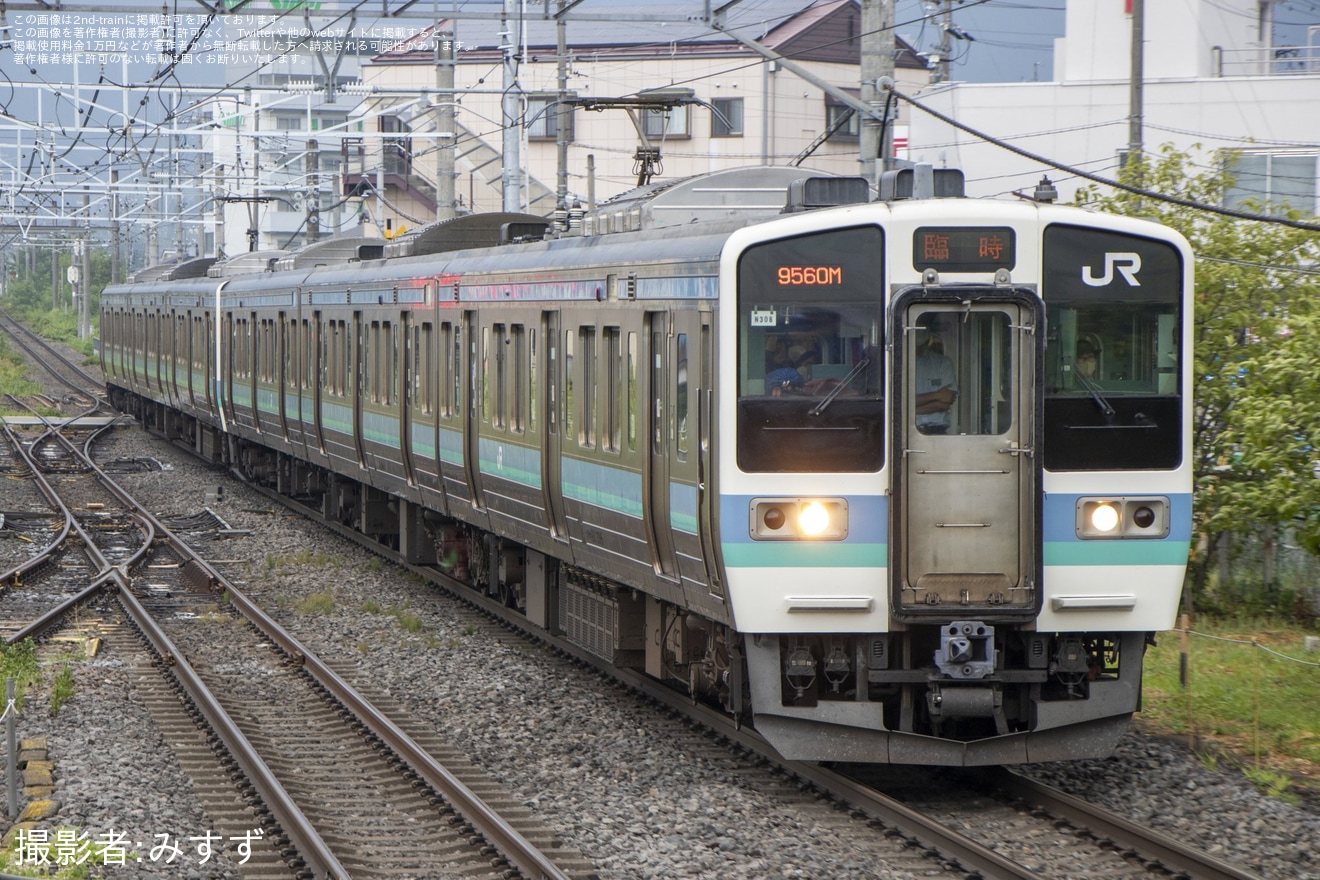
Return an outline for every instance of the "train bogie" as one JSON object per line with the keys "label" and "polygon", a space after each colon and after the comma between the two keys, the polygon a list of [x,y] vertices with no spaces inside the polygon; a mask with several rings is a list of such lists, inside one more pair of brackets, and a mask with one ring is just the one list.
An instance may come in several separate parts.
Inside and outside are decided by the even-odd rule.
{"label": "train bogie", "polygon": [[[166,411],[197,448],[370,534],[414,564],[436,566],[612,663],[637,668],[747,717],[789,758],[960,764],[1073,758],[1107,753],[1139,703],[1142,656],[1149,633],[1171,627],[1190,541],[1190,255],[1182,238],[1156,225],[1053,206],[945,198],[868,203],[606,235],[571,234],[330,266],[126,285],[103,296],[106,370],[116,401],[142,412]],[[427,232],[432,243],[485,221],[465,217]]]}

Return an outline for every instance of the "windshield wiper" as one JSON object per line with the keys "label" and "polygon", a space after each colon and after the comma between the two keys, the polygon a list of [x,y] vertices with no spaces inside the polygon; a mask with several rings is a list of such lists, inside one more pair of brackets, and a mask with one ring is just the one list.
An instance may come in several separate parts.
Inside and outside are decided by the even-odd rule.
{"label": "windshield wiper", "polygon": [[1115,410],[1101,392],[1097,385],[1079,372],[1074,372],[1075,376],[1082,384],[1105,417],[1107,425],[1113,425],[1115,416]]}
{"label": "windshield wiper", "polygon": [[816,407],[809,411],[809,416],[819,416],[844,389],[854,379],[870,364],[870,357],[865,357],[852,368],[852,369],[825,397]]}

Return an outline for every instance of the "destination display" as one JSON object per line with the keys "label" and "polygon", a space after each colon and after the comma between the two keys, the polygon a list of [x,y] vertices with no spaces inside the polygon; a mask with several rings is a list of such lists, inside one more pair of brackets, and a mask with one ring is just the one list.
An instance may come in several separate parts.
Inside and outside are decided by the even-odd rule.
{"label": "destination display", "polygon": [[913,267],[919,270],[930,268],[946,272],[980,272],[1014,268],[1016,260],[1015,233],[1013,228],[1005,226],[990,227],[919,227],[914,234],[913,255]]}

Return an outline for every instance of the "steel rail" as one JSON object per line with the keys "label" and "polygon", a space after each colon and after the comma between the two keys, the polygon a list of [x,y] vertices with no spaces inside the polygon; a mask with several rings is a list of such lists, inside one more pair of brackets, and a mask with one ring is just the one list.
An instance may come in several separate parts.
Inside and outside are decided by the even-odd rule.
{"label": "steel rail", "polygon": [[731,718],[632,670],[618,668],[571,643],[539,631],[533,632],[506,617],[507,609],[497,601],[476,593],[467,585],[431,567],[408,563],[400,553],[376,544],[348,526],[322,518],[312,509],[294,502],[263,486],[245,481],[245,485],[306,514],[340,534],[363,545],[399,565],[433,581],[455,597],[619,681],[684,716],[691,717],[728,740],[777,767],[845,800],[849,805],[896,830],[974,874],[1006,880],[1040,880],[1040,874],[1002,856],[973,839],[944,826],[897,801],[820,765],[785,760],[754,730],[738,727]]}
{"label": "steel rail", "polygon": [[1187,846],[1172,838],[1155,832],[1099,807],[1047,785],[1002,768],[985,771],[984,776],[988,784],[1029,804],[1039,806],[1051,814],[1091,832],[1156,863],[1175,873],[1181,872],[1198,880],[1260,880],[1259,876]]}
{"label": "steel rail", "polygon": [[[785,771],[829,792],[867,815],[908,836],[973,874],[1009,880],[1039,880],[1040,873],[1002,856],[973,839],[948,828],[895,800],[820,764],[784,760],[753,730],[742,728],[725,713],[721,713],[632,670],[621,669],[565,640],[523,627],[521,621],[507,616],[507,607],[433,567],[410,563],[397,551],[381,546],[348,526],[324,518],[316,510],[236,475],[244,484],[364,546],[404,568],[426,578],[460,600],[650,697],[681,715],[691,717],[720,736]],[[1190,848],[1069,795],[1003,770],[1000,775],[1011,778],[1000,786],[1028,801],[1039,801],[1047,811],[1102,836],[1166,868],[1200,880],[1260,880],[1259,876]]]}
{"label": "steel rail", "polygon": [[[174,536],[134,499],[61,434],[54,434],[77,456],[83,459],[106,488],[134,512],[134,517],[147,526],[148,539],[129,561],[120,566],[111,566],[75,519],[73,525],[85,542],[100,568],[92,586],[23,629],[23,636],[38,634],[51,626],[80,600],[113,584],[120,605],[151,644],[242,769],[300,855],[312,870],[328,880],[348,880],[351,876],[330,850],[302,811],[220,703],[132,592],[129,571],[153,546],[158,535],[165,536],[173,549],[187,546]],[[24,458],[36,469],[24,449]]]}
{"label": "steel rail", "polygon": [[177,552],[185,552],[199,573],[191,576],[202,578],[212,590],[225,590],[231,603],[268,638],[302,665],[311,677],[366,724],[386,745],[430,785],[514,867],[526,877],[548,880],[568,880],[568,876],[451,772],[436,761],[407,734],[285,629],[267,615],[236,587],[185,546]]}
{"label": "steel rail", "polygon": [[[0,312],[0,325],[23,349],[40,362],[40,356],[22,337],[35,341],[39,346],[85,381],[98,388],[102,387],[101,380],[87,372],[70,360],[38,335],[29,330],[7,313]],[[60,382],[80,394],[88,395],[94,401],[99,401],[97,394],[89,393],[86,389],[76,387],[76,385],[47,367],[46,369]],[[17,326],[18,332],[12,328]]]}
{"label": "steel rail", "polygon": [[[632,686],[684,715],[695,715],[704,725],[740,747],[752,752],[771,764],[839,798],[852,807],[919,843],[970,872],[998,880],[1041,880],[1038,872],[1002,856],[990,848],[971,838],[943,825],[889,796],[868,787],[820,764],[785,760],[754,731],[736,726],[728,716],[703,705],[693,703],[691,697],[679,693],[639,674],[628,672],[624,676]],[[600,665],[590,654],[574,652],[576,656]]]}
{"label": "steel rail", "polygon": [[188,694],[191,700],[241,768],[299,854],[317,876],[337,880],[347,880],[351,877],[276,776],[185,658],[134,595],[126,577],[116,570],[112,577],[119,588],[115,597]]}
{"label": "steel rail", "polygon": [[31,571],[48,563],[56,550],[68,537],[74,526],[72,514],[62,502],[41,473],[35,467],[17,437],[8,425],[2,425],[4,435],[30,469],[39,489],[51,504],[64,518],[64,527],[54,541],[30,559],[1,574],[0,584],[16,585],[21,577]]}
{"label": "steel rail", "polygon": [[[230,603],[267,637],[297,662],[335,699],[360,718],[367,727],[429,784],[513,866],[526,877],[547,880],[570,880],[557,866],[445,767],[437,762],[409,736],[285,629],[267,615],[247,596],[139,504],[93,462],[86,458],[104,486],[124,503],[132,506],[153,525],[156,535],[186,562],[184,575],[193,580],[193,585],[227,593]],[[121,598],[128,593],[126,576],[120,589]],[[348,874],[330,875],[347,878]]]}

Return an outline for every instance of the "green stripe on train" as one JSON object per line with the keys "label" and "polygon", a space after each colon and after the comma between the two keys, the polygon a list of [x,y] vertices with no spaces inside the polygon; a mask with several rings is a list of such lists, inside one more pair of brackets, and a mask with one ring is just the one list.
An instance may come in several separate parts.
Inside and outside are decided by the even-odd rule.
{"label": "green stripe on train", "polygon": [[722,548],[725,565],[731,568],[882,568],[888,565],[887,544],[853,544],[833,542],[759,542],[755,543],[725,543]]}
{"label": "green stripe on train", "polygon": [[1183,541],[1146,541],[1124,540],[1110,541],[1097,540],[1091,541],[1045,542],[1043,550],[1043,563],[1047,566],[1122,566],[1145,565],[1186,565],[1188,558],[1190,543]]}

